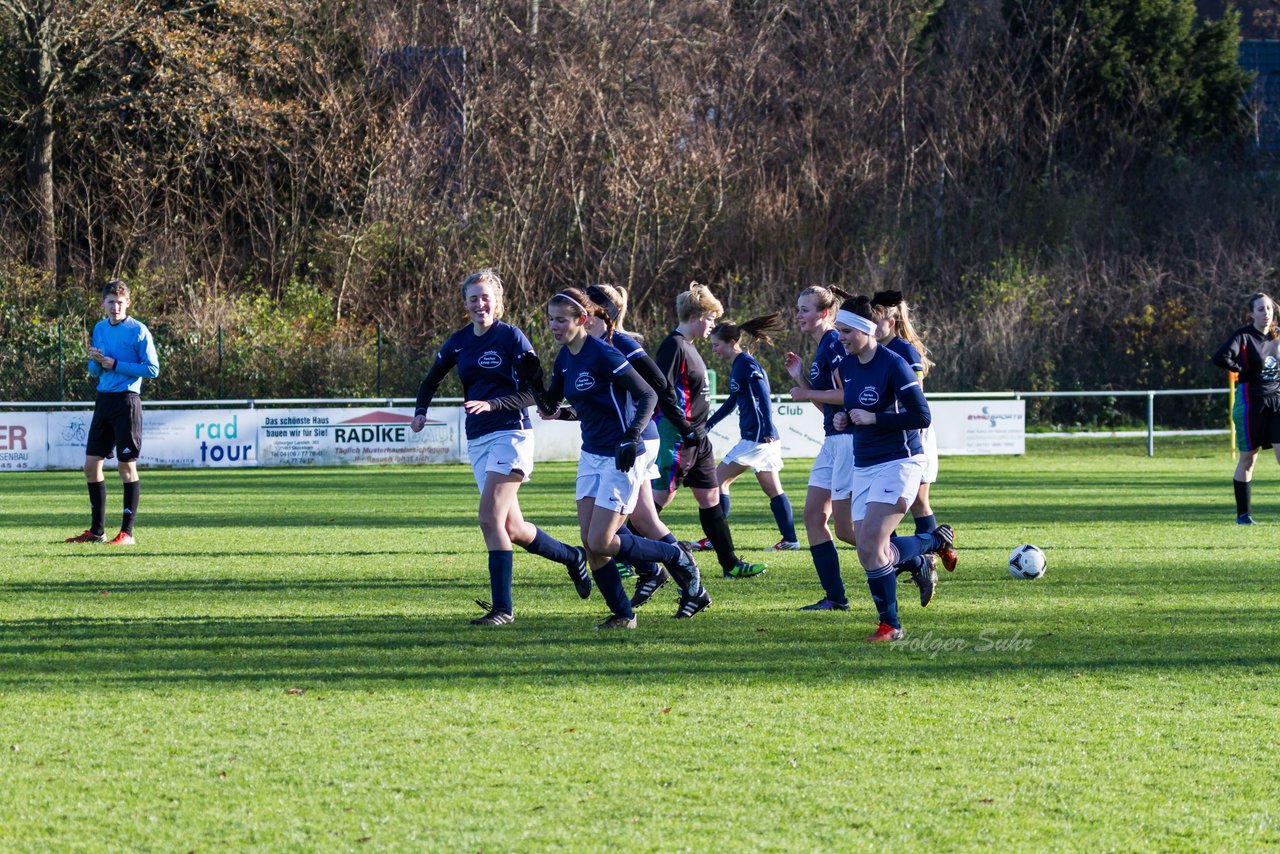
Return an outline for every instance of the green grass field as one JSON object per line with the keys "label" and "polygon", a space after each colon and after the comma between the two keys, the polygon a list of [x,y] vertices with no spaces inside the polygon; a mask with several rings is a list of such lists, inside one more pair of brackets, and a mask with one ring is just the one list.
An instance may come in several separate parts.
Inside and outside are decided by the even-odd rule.
{"label": "green grass field", "polygon": [[[957,525],[961,565],[926,611],[900,586],[906,644],[861,644],[876,620],[856,558],[841,551],[852,613],[796,613],[821,595],[806,551],[779,556],[758,580],[710,580],[715,606],[692,621],[674,621],[671,587],[642,610],[636,632],[591,632],[606,610],[597,596],[581,603],[560,568],[516,552],[516,624],[486,631],[466,624],[488,591],[471,474],[464,467],[145,472],[136,549],[62,545],[86,525],[87,501],[79,473],[0,474],[0,849],[11,850],[712,850],[1253,850],[1280,847],[1280,481],[1274,461],[1259,462],[1253,529],[1234,525],[1229,457],[1218,440],[1162,440],[1149,460],[1141,442],[1033,441],[1025,458],[946,458],[933,500],[940,519]],[[574,535],[570,464],[546,465],[521,492],[526,515],[560,537]],[[777,538],[764,496],[743,480],[735,489],[734,530],[741,551],[756,553]],[[1026,541],[1045,548],[1050,570],[1039,582],[1013,581],[1004,566],[1009,549]],[[689,496],[668,513],[678,536],[699,536]],[[799,515],[808,465],[795,461],[783,473]],[[110,479],[110,523],[118,522],[119,482]]]}

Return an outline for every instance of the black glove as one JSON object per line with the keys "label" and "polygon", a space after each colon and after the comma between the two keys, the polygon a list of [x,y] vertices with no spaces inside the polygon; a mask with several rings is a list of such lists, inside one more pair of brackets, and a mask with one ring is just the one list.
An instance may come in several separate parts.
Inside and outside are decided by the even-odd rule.
{"label": "black glove", "polygon": [[531,351],[526,351],[517,358],[515,366],[516,375],[522,381],[539,390],[545,388],[545,378],[542,365],[537,354]]}
{"label": "black glove", "polygon": [[618,471],[627,472],[634,466],[637,456],[637,442],[628,439],[621,442],[617,447],[615,451],[615,464]]}

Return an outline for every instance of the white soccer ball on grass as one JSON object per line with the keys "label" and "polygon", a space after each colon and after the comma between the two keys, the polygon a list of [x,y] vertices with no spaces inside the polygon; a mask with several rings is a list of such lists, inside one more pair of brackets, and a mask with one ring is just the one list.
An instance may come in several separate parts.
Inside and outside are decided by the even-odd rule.
{"label": "white soccer ball on grass", "polygon": [[1041,578],[1046,570],[1046,559],[1042,550],[1033,545],[1026,544],[1015,548],[1010,555],[1008,565],[1010,573],[1014,578],[1027,580]]}

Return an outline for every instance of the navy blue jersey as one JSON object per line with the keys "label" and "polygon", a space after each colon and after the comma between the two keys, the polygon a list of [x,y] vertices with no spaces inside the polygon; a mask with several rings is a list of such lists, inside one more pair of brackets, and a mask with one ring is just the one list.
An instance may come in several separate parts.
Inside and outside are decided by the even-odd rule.
{"label": "navy blue jersey", "polygon": [[[642,345],[632,337],[626,333],[615,331],[612,335],[611,345],[620,352],[630,363],[647,354]],[[642,440],[658,439],[657,418],[659,417],[655,411],[655,416],[646,425],[641,435]]]}
{"label": "navy blue jersey", "polygon": [[877,346],[871,359],[863,365],[856,356],[847,356],[840,365],[846,411],[861,409],[877,414],[877,424],[854,427],[855,466],[862,468],[923,453],[919,429],[929,426],[931,414],[918,379],[904,359],[884,346]]}
{"label": "navy blue jersey", "polygon": [[744,352],[736,356],[732,364],[729,385],[729,397],[711,417],[708,422],[708,429],[713,427],[736,407],[739,414],[740,438],[758,443],[778,439],[779,435],[773,422],[770,384],[763,368],[752,355]]}
{"label": "navy blue jersey", "polygon": [[618,381],[619,375],[633,368],[617,349],[594,337],[587,337],[578,355],[573,354],[567,346],[562,347],[555,360],[552,377],[552,389],[561,390],[578,415],[582,436],[582,451],[611,458],[635,414],[635,406],[627,392]]}
{"label": "navy blue jersey", "polygon": [[[439,351],[430,375],[442,378],[450,368],[456,367],[467,400],[490,400],[515,395],[523,391],[515,375],[514,365],[521,353],[533,351],[532,345],[520,329],[499,320],[481,336],[476,335],[471,324],[459,330],[449,337]],[[469,441],[495,432],[532,428],[527,408],[517,408],[465,415],[465,432]],[[418,412],[424,413],[435,388],[433,384],[424,402],[424,391],[419,392]]]}
{"label": "navy blue jersey", "polygon": [[[836,389],[835,379],[841,363],[846,355],[843,346],[839,341],[837,330],[831,329],[822,336],[809,373],[810,387],[821,392]],[[824,431],[827,436],[853,432],[852,427],[837,431],[833,425],[833,417],[842,407],[823,403],[824,421]]]}
{"label": "navy blue jersey", "polygon": [[910,342],[903,338],[895,336],[884,346],[904,359],[912,370],[918,375],[923,374],[924,370],[923,359],[920,353]]}

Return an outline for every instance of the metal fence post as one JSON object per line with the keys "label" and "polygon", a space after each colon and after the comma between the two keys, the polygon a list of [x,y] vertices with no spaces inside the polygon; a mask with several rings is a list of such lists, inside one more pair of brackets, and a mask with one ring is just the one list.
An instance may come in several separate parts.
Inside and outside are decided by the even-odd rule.
{"label": "metal fence post", "polygon": [[1147,451],[1148,457],[1154,457],[1154,402],[1155,396],[1153,391],[1147,391]]}
{"label": "metal fence post", "polygon": [[380,323],[376,325],[376,396],[382,397],[382,338],[381,327]]}
{"label": "metal fence post", "polygon": [[64,372],[63,339],[61,322],[59,321],[57,325],[58,367],[58,387],[59,401],[65,401]]}

